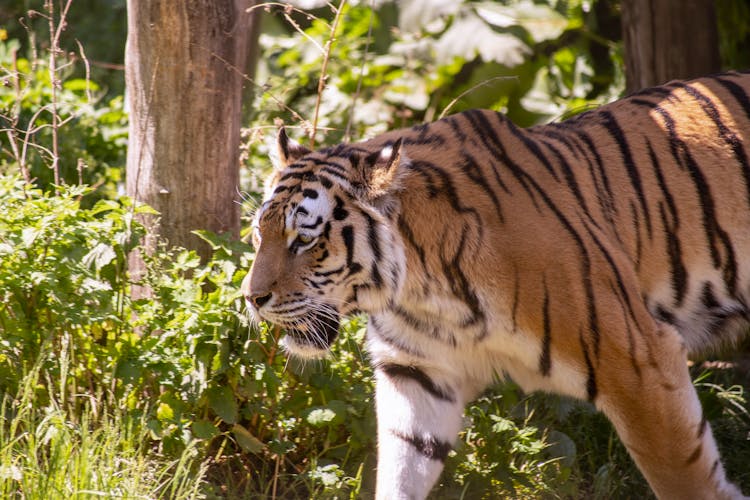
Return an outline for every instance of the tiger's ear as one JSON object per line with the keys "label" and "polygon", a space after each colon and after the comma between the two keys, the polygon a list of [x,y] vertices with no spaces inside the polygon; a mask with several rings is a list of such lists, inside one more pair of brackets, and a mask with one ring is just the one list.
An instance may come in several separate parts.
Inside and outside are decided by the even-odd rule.
{"label": "tiger's ear", "polygon": [[278,154],[276,166],[278,170],[282,169],[306,155],[310,153],[311,151],[297,142],[288,137],[283,126],[281,126],[278,131],[277,138],[277,154]]}
{"label": "tiger's ear", "polygon": [[283,126],[280,124],[276,139],[276,152],[270,154],[271,160],[274,168],[272,173],[266,179],[264,186],[264,199],[269,199],[276,187],[280,179],[282,171],[290,164],[296,161],[307,154],[312,152],[295,141],[291,140],[287,135]]}
{"label": "tiger's ear", "polygon": [[362,162],[362,175],[366,198],[372,201],[400,188],[399,175],[399,166],[402,162],[404,157],[402,143],[402,139],[398,138],[393,144],[385,146],[381,150],[371,154],[364,158]]}

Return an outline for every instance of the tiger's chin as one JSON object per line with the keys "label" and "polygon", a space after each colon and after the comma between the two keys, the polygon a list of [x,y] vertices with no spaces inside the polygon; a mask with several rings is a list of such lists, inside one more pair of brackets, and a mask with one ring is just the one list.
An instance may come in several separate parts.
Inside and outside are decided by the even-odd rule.
{"label": "tiger's chin", "polygon": [[286,352],[295,357],[306,359],[317,359],[325,357],[329,354],[331,346],[337,337],[340,321],[338,315],[314,313],[302,323],[291,326],[285,327],[286,335],[280,342]]}

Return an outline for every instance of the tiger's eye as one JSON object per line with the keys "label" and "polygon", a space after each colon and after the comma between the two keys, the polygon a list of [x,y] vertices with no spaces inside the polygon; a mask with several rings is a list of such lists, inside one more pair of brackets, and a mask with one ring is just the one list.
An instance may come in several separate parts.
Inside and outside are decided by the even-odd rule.
{"label": "tiger's eye", "polygon": [[305,245],[309,244],[310,243],[314,240],[314,237],[309,235],[299,234],[298,234],[296,239],[300,244]]}

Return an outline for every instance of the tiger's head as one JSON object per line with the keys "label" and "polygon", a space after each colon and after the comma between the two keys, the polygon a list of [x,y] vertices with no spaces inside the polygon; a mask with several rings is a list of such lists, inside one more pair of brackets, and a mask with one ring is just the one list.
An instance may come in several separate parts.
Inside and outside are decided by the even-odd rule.
{"label": "tiger's head", "polygon": [[291,354],[308,358],[321,357],[327,353],[337,334],[341,316],[358,311],[371,313],[383,310],[400,291],[405,270],[404,250],[393,216],[399,207],[396,194],[400,189],[400,174],[404,161],[400,140],[386,142],[372,151],[361,145],[345,145],[313,152],[290,140],[282,128],[278,133],[276,168],[266,188],[264,199],[253,220],[252,231],[256,255],[252,268],[243,281],[241,289],[253,317],[279,325],[287,331],[282,343]]}

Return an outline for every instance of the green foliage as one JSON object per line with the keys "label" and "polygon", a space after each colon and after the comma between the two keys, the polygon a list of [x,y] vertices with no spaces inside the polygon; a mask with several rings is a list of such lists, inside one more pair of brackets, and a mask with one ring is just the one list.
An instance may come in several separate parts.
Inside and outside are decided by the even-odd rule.
{"label": "green foliage", "polygon": [[[104,92],[94,81],[69,77],[74,69],[73,62],[62,59],[57,63],[63,70],[57,72],[55,77],[59,82],[54,101],[48,59],[29,60],[19,56],[19,41],[0,41],[0,150],[0,173],[21,172],[25,169],[38,186],[47,189],[53,184],[52,149],[53,134],[64,135],[64,140],[58,140],[59,173],[61,184],[86,184],[97,188],[89,194],[85,203],[89,205],[102,198],[115,198],[117,194],[117,183],[122,180],[127,141],[127,118],[123,110],[123,96],[117,96],[105,103],[99,101]],[[52,127],[54,114],[59,127]]]}
{"label": "green foliage", "polygon": [[[539,421],[529,409],[527,400],[519,400],[519,391],[510,383],[495,389],[468,406],[466,413],[468,424],[461,434],[458,447],[448,461],[442,483],[434,493],[434,498],[518,498],[548,496],[562,491],[570,471],[564,459],[565,455],[550,454],[550,441]],[[556,440],[560,441],[566,438],[557,432]],[[560,447],[556,452],[564,451],[571,452]]]}
{"label": "green foliage", "polygon": [[46,405],[37,396],[41,379],[54,376],[44,367],[53,364],[58,365],[61,372],[66,372],[72,351],[65,349],[56,353],[46,348],[39,356],[36,363],[23,378],[17,395],[4,394],[0,406],[0,496],[5,499],[22,499],[43,500],[82,497],[186,499],[199,498],[206,466],[198,466],[193,470],[185,465],[196,461],[197,450],[193,443],[175,458],[158,457],[151,452],[144,425],[138,421],[138,416],[123,412],[116,406],[102,408],[98,398],[67,393],[61,386]]}
{"label": "green foliage", "polygon": [[110,368],[121,344],[130,333],[124,308],[126,279],[124,273],[126,255],[136,244],[143,231],[134,223],[129,200],[100,200],[90,209],[80,209],[80,199],[88,190],[75,186],[59,196],[52,196],[25,184],[16,177],[2,176],[0,180],[0,283],[4,284],[0,290],[0,384],[12,392],[17,389],[24,364],[34,363],[45,344],[50,344],[59,348],[62,342],[72,343],[79,354],[73,375],[85,386],[85,381],[100,380]]}
{"label": "green foliage", "polygon": [[[339,142],[350,125],[355,138],[422,121],[430,121],[440,115],[478,107],[502,110],[520,125],[529,125],[616,95],[623,86],[622,75],[613,62],[621,59],[617,45],[607,42],[597,30],[597,19],[588,2],[535,2],[523,0],[506,2],[401,2],[396,5],[387,3],[372,11],[367,4],[345,5],[328,58],[325,51],[331,28],[330,21],[307,13],[296,15],[280,10],[266,20],[273,26],[262,40],[266,64],[259,71],[268,91],[260,96],[256,108],[264,111],[257,121],[270,124],[279,102],[308,120],[300,125],[309,133],[316,100],[321,65],[327,60],[326,86],[318,126],[328,129],[326,143]],[[292,16],[297,29],[291,33],[285,28]],[[289,119],[288,109],[281,108],[281,115]],[[398,29],[388,28],[397,22]],[[605,50],[593,51],[594,46]]]}
{"label": "green foliage", "polygon": [[720,53],[723,67],[740,70],[750,68],[750,5],[744,0],[717,0],[715,4],[718,25],[719,43]]}
{"label": "green foliage", "polygon": [[[61,46],[63,53],[74,54],[78,57],[85,56],[89,62],[89,69],[91,79],[101,84],[108,100],[124,93],[124,80],[122,76],[127,28],[127,17],[126,0],[73,0],[67,14]],[[0,29],[7,29],[8,39],[15,39],[21,42],[19,55],[32,60],[36,59],[35,54],[43,53],[49,46],[49,25],[45,13],[45,0],[4,0],[0,6]],[[71,71],[74,78],[85,78],[87,69],[81,64],[77,64]],[[55,17],[59,19],[64,2],[55,2]]]}
{"label": "green foliage", "polygon": [[[248,246],[224,236],[199,233],[214,249],[213,259],[204,266],[194,252],[162,248],[148,260],[148,271],[138,283],[131,283],[126,271],[126,256],[144,232],[133,216],[149,209],[132,205],[128,199],[99,201],[91,208],[81,208],[80,199],[88,189],[68,186],[54,196],[27,185],[17,177],[0,177],[0,342],[0,390],[4,395],[20,392],[34,368],[45,374],[32,385],[35,405],[48,406],[71,397],[70,410],[74,415],[87,412],[89,397],[106,405],[123,405],[128,416],[138,416],[158,452],[176,458],[190,449],[248,453],[252,462],[247,476],[248,488],[264,491],[274,475],[296,473],[303,477],[275,483],[279,492],[308,492],[333,488],[345,492],[360,484],[349,477],[373,450],[374,420],[371,402],[371,372],[358,350],[365,332],[361,320],[348,322],[343,335],[351,350],[335,349],[331,363],[312,365],[289,364],[277,347],[278,331],[250,329],[238,287],[253,255]],[[152,296],[134,301],[130,299],[130,286],[149,286]],[[44,353],[65,353],[65,363]],[[336,482],[330,479],[335,468]]]}

